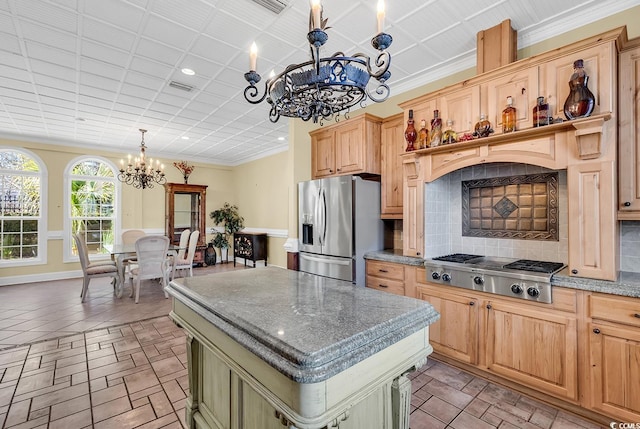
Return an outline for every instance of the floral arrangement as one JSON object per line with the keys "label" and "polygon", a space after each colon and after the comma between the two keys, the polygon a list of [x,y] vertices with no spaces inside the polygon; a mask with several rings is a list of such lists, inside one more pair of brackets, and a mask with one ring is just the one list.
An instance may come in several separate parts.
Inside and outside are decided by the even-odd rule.
{"label": "floral arrangement", "polygon": [[178,162],[174,162],[173,165],[179,170],[183,173],[184,181],[185,184],[187,184],[188,178],[195,168],[195,166],[191,165],[188,164],[187,161],[182,161]]}

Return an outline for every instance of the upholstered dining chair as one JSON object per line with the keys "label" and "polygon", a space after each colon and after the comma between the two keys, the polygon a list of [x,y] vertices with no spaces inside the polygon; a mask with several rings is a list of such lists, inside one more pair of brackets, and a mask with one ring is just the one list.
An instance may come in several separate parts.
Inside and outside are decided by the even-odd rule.
{"label": "upholstered dining chair", "polygon": [[89,259],[88,249],[83,235],[79,233],[75,233],[73,236],[75,242],[83,273],[83,283],[80,296],[81,298],[81,302],[84,302],[87,294],[89,284],[91,279],[101,277],[113,277],[112,284],[114,288],[114,294],[118,295],[119,285],[119,274],[118,269],[115,263],[111,261],[103,261],[92,263]]}
{"label": "upholstered dining chair", "polygon": [[186,254],[181,259],[178,255],[175,260],[173,266],[172,272],[171,279],[175,278],[176,271],[188,270],[188,276],[191,277],[193,276],[193,269],[192,271],[194,257],[199,237],[199,231],[196,230],[191,233],[189,239],[188,244],[188,248]]}
{"label": "upholstered dining chair", "polygon": [[[147,235],[140,238],[135,242],[137,265],[130,273],[133,275],[131,296],[135,295],[135,303],[138,303],[139,299],[140,285],[142,280],[153,279],[160,279],[163,289],[167,285],[171,267],[168,255],[169,240],[166,236],[152,235]],[[168,292],[164,291],[166,299],[168,297]]]}
{"label": "upholstered dining chair", "polygon": [[[122,243],[126,245],[134,245],[137,239],[146,235],[145,231],[138,229],[130,229],[132,230],[127,230],[122,233]],[[125,257],[121,262],[124,269],[124,279],[131,278],[131,270],[135,267],[136,261],[135,257]]]}

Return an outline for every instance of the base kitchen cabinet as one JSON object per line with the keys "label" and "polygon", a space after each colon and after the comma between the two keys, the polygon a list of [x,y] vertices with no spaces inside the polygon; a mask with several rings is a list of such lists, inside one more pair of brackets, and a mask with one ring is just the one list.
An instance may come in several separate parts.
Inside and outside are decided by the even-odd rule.
{"label": "base kitchen cabinet", "polygon": [[399,295],[405,295],[404,278],[404,265],[395,263],[367,260],[366,263],[366,285],[367,287],[392,293]]}
{"label": "base kitchen cabinet", "polygon": [[589,395],[586,399],[590,407],[614,418],[618,421],[640,422],[640,299],[598,294],[591,294],[588,301],[589,315],[591,319],[587,329],[589,353]]}

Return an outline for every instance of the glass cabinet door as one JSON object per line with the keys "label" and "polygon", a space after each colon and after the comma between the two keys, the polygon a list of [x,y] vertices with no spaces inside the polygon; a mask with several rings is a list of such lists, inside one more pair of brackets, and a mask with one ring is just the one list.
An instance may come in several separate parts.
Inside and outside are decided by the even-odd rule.
{"label": "glass cabinet door", "polygon": [[198,246],[204,246],[206,241],[205,221],[206,219],[206,185],[194,185],[174,183],[168,183],[164,185],[166,190],[165,218],[165,235],[170,238],[171,242],[175,244],[179,243],[181,234],[183,230],[187,229],[200,231]]}

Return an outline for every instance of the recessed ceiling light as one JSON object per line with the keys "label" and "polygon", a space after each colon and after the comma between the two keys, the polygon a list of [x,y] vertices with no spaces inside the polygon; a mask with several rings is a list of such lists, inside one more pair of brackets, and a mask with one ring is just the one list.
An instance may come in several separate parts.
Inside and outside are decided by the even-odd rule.
{"label": "recessed ceiling light", "polygon": [[279,142],[280,141],[284,141],[285,139],[285,137],[278,137]]}
{"label": "recessed ceiling light", "polygon": [[182,68],[181,70],[183,74],[191,76],[195,75],[195,71],[189,68]]}
{"label": "recessed ceiling light", "polygon": [[182,136],[181,138],[184,140],[189,140],[189,137],[187,136]]}

